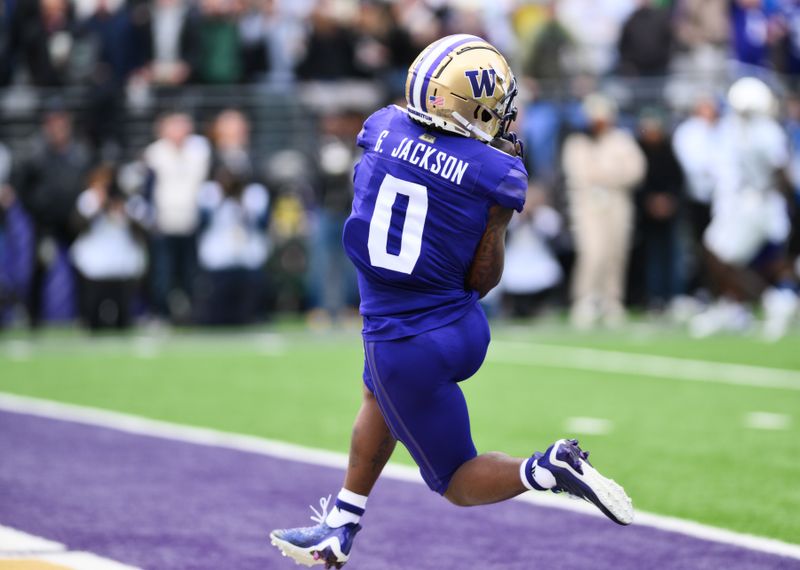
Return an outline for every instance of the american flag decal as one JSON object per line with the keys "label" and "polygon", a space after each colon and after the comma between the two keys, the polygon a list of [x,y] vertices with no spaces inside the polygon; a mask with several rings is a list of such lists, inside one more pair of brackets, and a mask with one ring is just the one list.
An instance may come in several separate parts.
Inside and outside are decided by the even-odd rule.
{"label": "american flag decal", "polygon": [[429,96],[429,101],[432,105],[436,106],[440,106],[444,105],[444,97],[442,96],[436,96],[433,95]]}

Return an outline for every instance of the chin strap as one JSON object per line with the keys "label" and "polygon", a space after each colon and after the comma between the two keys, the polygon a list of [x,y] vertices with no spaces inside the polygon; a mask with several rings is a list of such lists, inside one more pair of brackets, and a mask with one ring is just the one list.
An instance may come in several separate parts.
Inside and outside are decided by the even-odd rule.
{"label": "chin strap", "polygon": [[482,139],[486,142],[491,142],[493,139],[493,137],[471,123],[459,113],[455,111],[452,112],[452,117],[458,121],[467,131],[477,136]]}

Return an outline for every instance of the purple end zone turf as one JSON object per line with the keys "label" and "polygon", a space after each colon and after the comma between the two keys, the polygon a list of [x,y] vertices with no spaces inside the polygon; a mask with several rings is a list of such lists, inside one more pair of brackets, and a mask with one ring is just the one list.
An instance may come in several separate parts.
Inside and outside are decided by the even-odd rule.
{"label": "purple end zone turf", "polygon": [[[267,536],[272,528],[310,524],[308,503],[316,505],[321,494],[336,493],[343,477],[340,471],[243,452],[128,434],[112,430],[0,411],[0,524],[65,543],[72,550],[86,550],[142,568],[163,570],[204,569],[264,570],[296,567],[270,546]],[[622,570],[644,568],[731,570],[800,569],[798,561],[643,527],[619,527],[604,519],[514,502],[468,510],[454,507],[421,485],[385,479],[378,482],[347,568],[352,570],[477,568],[511,570],[586,568]]]}

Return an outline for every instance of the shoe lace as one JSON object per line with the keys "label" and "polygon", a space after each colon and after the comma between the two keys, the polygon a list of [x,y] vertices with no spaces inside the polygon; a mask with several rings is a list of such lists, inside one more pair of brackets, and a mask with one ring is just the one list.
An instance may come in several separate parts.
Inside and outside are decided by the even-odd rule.
{"label": "shoe lace", "polygon": [[331,494],[326,497],[321,497],[319,501],[321,512],[316,509],[313,505],[308,505],[315,514],[310,517],[312,521],[321,524],[326,520],[328,513],[328,507],[331,501]]}

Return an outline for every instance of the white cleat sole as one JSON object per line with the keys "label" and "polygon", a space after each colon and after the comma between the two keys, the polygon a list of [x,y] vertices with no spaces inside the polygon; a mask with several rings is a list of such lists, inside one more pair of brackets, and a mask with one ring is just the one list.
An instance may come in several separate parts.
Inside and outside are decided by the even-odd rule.
{"label": "white cleat sole", "polygon": [[587,462],[581,459],[582,474],[575,471],[569,463],[559,460],[556,456],[557,452],[562,444],[567,445],[567,440],[559,440],[553,447],[548,459],[550,463],[568,471],[592,490],[600,502],[613,516],[619,524],[628,525],[634,521],[634,512],[632,501],[621,486],[612,479],[606,478]]}
{"label": "white cleat sole", "polygon": [[270,542],[274,546],[285,556],[295,561],[299,565],[311,566],[329,564],[330,562],[323,557],[317,556],[316,558],[313,553],[322,551],[326,548],[330,547],[338,563],[343,565],[350,558],[341,553],[337,539],[329,539],[313,547],[303,548],[297,546],[279,538],[274,533],[270,533]]}
{"label": "white cleat sole", "polygon": [[617,483],[613,480],[602,476],[599,472],[586,462],[582,462],[582,467],[584,472],[583,479],[586,485],[590,487],[601,502],[614,516],[620,524],[629,525],[634,521],[634,511],[631,498],[625,492],[622,486]]}
{"label": "white cleat sole", "polygon": [[321,559],[315,559],[311,553],[311,549],[304,549],[282,540],[271,534],[270,537],[271,544],[277,548],[281,552],[283,556],[290,558],[297,563],[310,567],[317,565],[322,565],[326,562]]}

